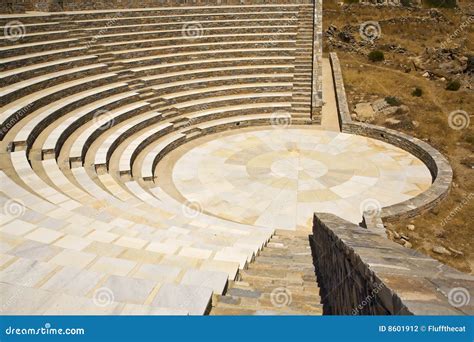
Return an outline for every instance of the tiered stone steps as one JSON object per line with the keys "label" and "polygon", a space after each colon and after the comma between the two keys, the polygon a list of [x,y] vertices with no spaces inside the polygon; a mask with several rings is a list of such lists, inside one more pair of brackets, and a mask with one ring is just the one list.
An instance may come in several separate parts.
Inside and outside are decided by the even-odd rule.
{"label": "tiered stone steps", "polygon": [[296,40],[295,65],[294,71],[293,90],[291,115],[293,120],[298,121],[311,122],[311,93],[312,71],[312,55],[313,33],[313,7],[310,5],[301,5],[298,14],[298,28]]}
{"label": "tiered stone steps", "polygon": [[277,231],[268,244],[247,268],[239,272],[238,280],[230,282],[226,294],[215,296],[210,315],[257,315],[261,314],[307,315],[322,315],[322,306],[320,302],[319,289],[315,274],[307,232],[293,231]]}

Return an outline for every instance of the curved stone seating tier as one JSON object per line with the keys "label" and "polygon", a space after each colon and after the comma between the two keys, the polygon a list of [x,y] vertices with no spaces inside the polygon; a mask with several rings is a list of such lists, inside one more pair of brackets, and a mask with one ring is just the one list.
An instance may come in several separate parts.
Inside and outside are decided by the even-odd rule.
{"label": "curved stone seating tier", "polygon": [[[181,144],[187,141],[187,135],[182,133],[177,133],[175,134],[170,134],[171,136],[161,141],[148,152],[144,158],[141,168],[141,177],[146,181],[154,180],[155,176],[154,170],[161,159],[170,151],[174,149]],[[255,114],[245,116],[233,117],[208,121],[197,125],[197,128],[201,131],[203,135],[216,132],[216,131],[249,126],[266,125],[270,124],[270,117],[266,114]]]}
{"label": "curved stone seating tier", "polygon": [[74,68],[70,68],[61,71],[43,75],[36,77],[30,78],[24,81],[18,82],[7,86],[0,89],[0,100],[8,101],[7,95],[28,88],[28,92],[32,92],[36,89],[43,89],[43,82],[49,85],[56,83],[51,81],[55,80],[62,84],[63,78],[68,78],[77,79],[78,74],[84,75],[85,71],[89,71],[98,68],[102,68],[106,66],[105,64],[90,64],[88,65],[82,66]]}
{"label": "curved stone seating tier", "polygon": [[151,16],[146,14],[153,13],[150,15],[156,17],[156,12],[161,12],[161,17],[169,18],[174,15],[185,16],[195,16],[199,14],[206,16],[221,15],[224,13],[231,15],[246,14],[251,15],[265,13],[273,15],[289,13],[297,9],[299,5],[287,4],[272,4],[270,5],[262,4],[257,6],[249,5],[244,5],[234,6],[230,5],[216,6],[198,6],[166,7],[139,9],[102,10],[87,11],[61,12],[61,15],[67,15],[74,14],[78,20],[105,20],[102,18],[117,12],[121,13],[120,20],[125,20],[129,18],[135,19],[139,17],[147,18]]}
{"label": "curved stone seating tier", "polygon": [[[289,64],[252,64],[250,65],[228,66],[205,68],[201,65],[201,69],[193,70],[187,70],[168,72],[161,71],[159,74],[155,74],[142,77],[139,78],[144,81],[149,85],[154,84],[175,84],[179,82],[185,83],[186,81],[195,82],[195,78],[202,79],[204,76],[207,79],[219,79],[219,77],[226,76],[230,74],[231,76],[256,74],[272,76],[280,76],[293,77],[293,74],[289,72],[293,69],[293,65]],[[139,71],[143,71],[158,70],[156,69],[149,69],[145,68],[140,68],[134,72],[138,76]]]}
{"label": "curved stone seating tier", "polygon": [[[56,126],[53,131],[50,132],[42,148],[42,154],[44,158],[51,156],[56,158],[64,142],[77,127],[91,120],[96,124],[105,118],[113,119],[113,114],[102,107],[116,103],[119,103],[127,100],[137,95],[135,92],[126,92],[103,98],[83,108],[79,108],[72,112],[65,118],[64,117],[55,121]],[[100,128],[99,124],[96,128]],[[100,117],[102,114],[103,118]]]}
{"label": "curved stone seating tier", "polygon": [[[161,64],[170,66],[183,64],[182,62],[189,63],[194,60],[201,60],[205,62],[216,59],[216,58],[236,61],[250,57],[259,57],[263,60],[269,60],[268,64],[274,58],[284,59],[283,57],[289,56],[285,59],[294,59],[293,55],[296,49],[293,42],[286,42],[287,46],[268,47],[262,42],[250,42],[241,42],[225,44],[219,43],[219,49],[216,48],[212,49],[206,48],[206,45],[183,47],[184,46],[163,47],[154,47],[138,48],[122,50],[116,50],[106,54],[107,58],[114,59],[109,63],[120,65],[126,65],[132,68]],[[157,54],[160,49],[163,53]]]}
{"label": "curved stone seating tier", "polygon": [[131,141],[127,143],[126,149],[123,152],[120,157],[118,170],[121,175],[132,175],[132,166],[138,152],[144,148],[148,145],[153,141],[164,135],[172,130],[174,125],[168,122],[169,123],[165,123],[153,126],[153,128],[146,131]]}
{"label": "curved stone seating tier", "polygon": [[100,80],[104,81],[117,75],[114,73],[105,73],[92,76],[79,78],[75,80],[64,83],[47,88],[28,95],[13,102],[9,103],[2,108],[2,112],[0,116],[0,123],[2,127],[2,139],[4,134],[21,119],[28,115],[32,111],[37,108],[32,104],[37,101],[41,103],[46,98],[52,95],[55,95],[59,98],[61,98],[62,93],[70,88],[85,87],[89,86],[93,83],[91,82]]}
{"label": "curved stone seating tier", "polygon": [[[161,92],[166,89],[168,93],[169,91],[182,88],[189,89],[190,92],[192,88],[203,88],[205,87],[212,90],[228,87],[237,82],[236,86],[243,82],[242,86],[245,87],[245,82],[250,82],[255,81],[255,85],[258,86],[259,84],[272,85],[278,84],[283,86],[291,84],[293,76],[293,74],[266,74],[250,73],[252,74],[238,75],[216,76],[212,77],[187,79],[182,81],[168,82],[162,82],[161,84],[150,87]],[[174,95],[178,95],[186,92],[175,92]],[[260,81],[268,81],[268,83],[257,83]]]}
{"label": "curved stone seating tier", "polygon": [[[291,17],[275,18],[277,17],[267,18],[258,18],[250,19],[246,17],[244,18],[237,18],[227,15],[229,18],[217,20],[203,20],[202,18],[191,18],[187,17],[185,21],[181,21],[178,23],[175,21],[164,22],[161,17],[158,22],[148,23],[140,20],[148,17],[133,17],[133,24],[115,25],[111,28],[115,32],[121,32],[128,33],[138,31],[140,31],[151,28],[158,28],[162,27],[167,28],[181,28],[185,24],[195,23],[197,19],[201,25],[205,24],[207,28],[218,27],[236,26],[238,24],[250,26],[254,25],[257,23],[262,27],[298,27],[294,25],[288,24],[292,19]],[[86,24],[93,24],[97,23],[100,24],[99,20],[82,21],[81,20],[73,22],[81,25],[81,30],[89,32],[95,32],[110,28],[106,26],[82,27]],[[140,22],[142,24],[136,24]]]}
{"label": "curved stone seating tier", "polygon": [[[34,61],[37,59],[41,61],[40,63],[44,62],[43,59],[49,60],[50,56],[54,55],[60,55],[58,54],[65,55],[71,53],[76,53],[85,52],[86,47],[71,47],[69,48],[59,49],[55,49],[21,55],[14,56],[6,58],[1,58],[0,61],[8,70],[11,68],[20,67],[24,66],[25,63]],[[9,67],[11,63],[12,67]]]}
{"label": "curved stone seating tier", "polygon": [[46,46],[50,49],[57,49],[67,47],[71,44],[79,42],[74,37],[70,39],[61,39],[46,41],[40,41],[32,43],[19,44],[0,47],[0,51],[1,55],[5,58],[16,56],[22,54],[32,53],[36,52],[38,48],[43,48]]}
{"label": "curved stone seating tier", "polygon": [[66,66],[71,63],[80,62],[85,62],[97,58],[97,56],[91,55],[85,55],[83,56],[78,56],[60,59],[42,63],[38,63],[32,64],[26,66],[13,69],[9,69],[6,71],[0,72],[0,78],[5,79],[5,78],[14,76],[21,77],[28,77],[28,73],[33,73],[39,70],[45,70],[50,69],[57,70],[58,67]]}
{"label": "curved stone seating tier", "polygon": [[[120,83],[111,83],[103,86],[80,92],[49,104],[47,107],[43,107],[32,113],[31,114],[31,119],[19,131],[13,140],[14,147],[15,151],[22,148],[26,148],[27,145],[31,145],[34,140],[40,131],[58,118],[55,114],[67,106],[78,103],[92,96],[103,96],[111,91],[123,89],[128,84],[118,82]],[[23,120],[22,123],[27,120]]]}
{"label": "curved stone seating tier", "polygon": [[[202,38],[214,38],[218,37],[225,38],[231,36],[229,32],[236,36],[248,35],[252,36],[260,34],[264,37],[269,34],[276,38],[279,37],[283,38],[296,36],[296,32],[297,26],[293,25],[277,26],[235,26],[223,27],[220,25],[216,27],[206,27],[202,29]],[[159,42],[171,40],[176,40],[183,31],[183,26],[187,22],[167,26],[167,29],[150,31],[141,31],[131,32],[128,30],[124,32],[102,34],[98,36],[98,40],[99,44],[104,45],[111,43],[118,46],[124,40],[133,40],[133,43],[139,43],[151,41],[155,42]],[[182,39],[189,41],[189,37],[184,36]],[[191,24],[195,22],[188,22],[187,24]],[[175,26],[173,30],[171,26]],[[153,38],[155,36],[161,38]]]}
{"label": "curved stone seating tier", "polygon": [[[275,91],[275,92],[248,93],[244,93],[233,95],[223,95],[210,98],[192,100],[181,102],[174,104],[174,107],[180,109],[182,113],[186,113],[209,108],[213,106],[221,106],[225,103],[232,104],[232,102],[237,103],[248,103],[251,98],[254,103],[276,101],[289,101],[291,98],[291,92],[279,92]],[[265,89],[261,88],[264,92]]]}
{"label": "curved stone seating tier", "polygon": [[[240,63],[245,62],[245,64],[260,63],[265,63],[266,65],[270,65],[274,63],[291,62],[295,59],[294,56],[272,56],[269,60],[268,56],[254,56],[250,57],[245,57],[209,58],[205,58],[198,60],[191,60],[179,62],[171,62],[164,64],[154,64],[138,67],[131,67],[130,70],[138,74],[141,72],[148,74],[154,74],[159,73],[163,70],[170,71],[187,71],[192,72],[191,67],[197,64],[201,68],[206,68],[220,66],[238,66]],[[149,63],[157,58],[153,56],[150,58],[144,57],[136,59],[122,60],[121,63],[128,64],[138,62],[148,61]]]}
{"label": "curved stone seating tier", "polygon": [[107,129],[135,115],[140,115],[140,111],[147,110],[150,104],[147,102],[135,102],[108,112],[107,113],[104,118],[100,118],[80,134],[80,136],[75,140],[69,153],[70,163],[78,162],[82,163],[88,148],[98,135],[102,134]]}
{"label": "curved stone seating tier", "polygon": [[140,117],[128,120],[127,122],[112,133],[103,141],[94,156],[94,164],[97,171],[105,169],[108,169],[108,163],[113,152],[118,145],[133,133],[140,130],[161,120],[162,120],[162,114],[153,111],[147,114],[142,114]]}

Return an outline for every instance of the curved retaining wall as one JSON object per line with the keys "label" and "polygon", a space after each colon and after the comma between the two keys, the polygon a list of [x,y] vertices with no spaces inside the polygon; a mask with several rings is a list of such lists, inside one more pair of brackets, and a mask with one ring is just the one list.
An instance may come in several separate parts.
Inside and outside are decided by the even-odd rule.
{"label": "curved retaining wall", "polygon": [[345,133],[356,134],[380,140],[398,147],[409,152],[421,160],[428,167],[433,179],[433,184],[428,190],[409,200],[390,206],[382,208],[380,215],[380,219],[387,221],[392,221],[415,216],[432,208],[448,195],[452,181],[453,175],[452,169],[447,159],[438,151],[425,142],[418,139],[397,131],[382,127],[363,123],[355,122],[351,120],[339,61],[336,53],[331,53],[330,58],[332,69],[341,131]]}
{"label": "curved retaining wall", "polygon": [[352,122],[350,115],[339,62],[336,54],[331,52],[330,57],[332,67],[341,131],[346,133],[357,134],[381,140],[399,147],[411,153],[423,161],[430,171],[433,178],[433,184],[429,190],[405,202],[383,208],[377,217],[364,217],[365,229],[331,214],[315,213],[313,224],[313,234],[310,240],[312,245],[314,264],[318,274],[318,280],[326,314],[349,315],[473,315],[474,308],[470,301],[471,294],[474,294],[474,277],[460,272],[414,250],[406,248],[388,239],[386,235],[382,220],[388,221],[417,215],[433,207],[448,194],[452,178],[452,170],[446,158],[427,143],[399,132],[374,125]]}
{"label": "curved retaining wall", "polygon": [[376,233],[358,226],[331,214],[315,214],[311,240],[314,264],[318,273],[318,279],[325,314],[344,315],[474,315],[474,304],[468,300],[474,293],[474,277],[460,272],[414,250],[406,248]]}

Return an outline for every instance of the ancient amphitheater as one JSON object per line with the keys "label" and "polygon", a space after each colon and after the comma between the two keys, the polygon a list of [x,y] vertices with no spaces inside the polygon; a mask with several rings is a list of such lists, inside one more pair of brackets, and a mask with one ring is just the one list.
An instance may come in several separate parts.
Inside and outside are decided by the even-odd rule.
{"label": "ancient amphitheater", "polygon": [[418,214],[438,204],[449,191],[453,172],[445,157],[424,142],[395,131],[350,121],[338,58],[334,53],[323,59],[321,48],[322,4],[310,0],[200,1],[66,1],[8,0],[0,6],[1,111],[0,115],[1,161],[0,291],[2,314],[148,314],[152,315],[301,314],[472,314],[473,307],[452,305],[452,289],[472,291],[473,278],[386,238],[383,222]]}

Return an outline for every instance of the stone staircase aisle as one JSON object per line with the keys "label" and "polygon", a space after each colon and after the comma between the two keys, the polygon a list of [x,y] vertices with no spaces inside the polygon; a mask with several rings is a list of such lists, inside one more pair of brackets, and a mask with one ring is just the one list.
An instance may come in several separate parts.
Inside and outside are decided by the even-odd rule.
{"label": "stone staircase aisle", "polygon": [[265,248],[245,270],[240,271],[238,281],[229,282],[229,286],[225,295],[214,297],[210,315],[321,315],[323,310],[320,302],[319,289],[315,274],[307,232],[293,231],[277,231]]}
{"label": "stone staircase aisle", "polygon": [[291,116],[293,121],[303,121],[311,124],[311,98],[312,76],[312,55],[313,33],[313,5],[300,5],[300,9],[298,15],[298,30],[296,38],[295,66],[294,73],[292,103]]}

